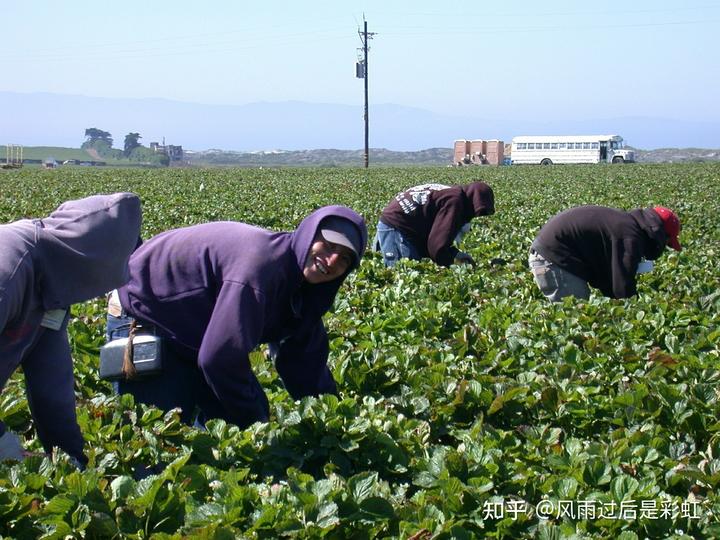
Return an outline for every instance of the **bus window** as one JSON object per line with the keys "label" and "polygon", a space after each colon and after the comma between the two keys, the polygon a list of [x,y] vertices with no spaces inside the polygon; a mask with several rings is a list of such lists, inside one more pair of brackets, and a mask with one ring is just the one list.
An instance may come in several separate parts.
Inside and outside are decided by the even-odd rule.
{"label": "bus window", "polygon": [[583,143],[583,149],[590,149],[591,147],[591,143],[587,142],[585,143]]}
{"label": "bus window", "polygon": [[550,143],[543,143],[543,149],[549,149],[550,147]]}
{"label": "bus window", "polygon": [[551,143],[551,149],[558,149],[558,143]]}
{"label": "bus window", "polygon": [[559,148],[561,149],[565,149],[567,145],[565,144],[567,143],[559,143]]}
{"label": "bus window", "polygon": [[598,149],[599,147],[599,143],[595,142],[593,142],[591,146],[593,150],[594,149]]}

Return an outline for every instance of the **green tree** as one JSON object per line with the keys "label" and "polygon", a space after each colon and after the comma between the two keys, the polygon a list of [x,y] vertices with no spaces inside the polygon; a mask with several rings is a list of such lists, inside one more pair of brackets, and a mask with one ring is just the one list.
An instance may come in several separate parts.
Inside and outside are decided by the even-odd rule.
{"label": "green tree", "polygon": [[87,128],[85,131],[85,136],[87,140],[83,145],[83,147],[90,146],[94,147],[96,142],[102,141],[107,143],[108,147],[112,147],[113,141],[112,137],[110,133],[96,128]]}
{"label": "green tree", "polygon": [[92,147],[96,150],[97,154],[102,157],[108,159],[121,159],[125,157],[122,150],[118,149],[114,149],[105,141],[97,141]]}
{"label": "green tree", "polygon": [[129,158],[134,149],[140,147],[139,139],[141,138],[140,134],[131,132],[125,136],[124,147],[124,155]]}

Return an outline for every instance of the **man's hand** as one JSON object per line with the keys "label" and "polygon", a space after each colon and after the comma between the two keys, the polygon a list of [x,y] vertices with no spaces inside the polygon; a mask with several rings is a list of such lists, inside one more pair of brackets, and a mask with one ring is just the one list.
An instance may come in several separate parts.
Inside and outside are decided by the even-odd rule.
{"label": "man's hand", "polygon": [[469,264],[473,266],[476,264],[473,258],[468,254],[464,252],[460,251],[455,255],[454,262],[457,264]]}

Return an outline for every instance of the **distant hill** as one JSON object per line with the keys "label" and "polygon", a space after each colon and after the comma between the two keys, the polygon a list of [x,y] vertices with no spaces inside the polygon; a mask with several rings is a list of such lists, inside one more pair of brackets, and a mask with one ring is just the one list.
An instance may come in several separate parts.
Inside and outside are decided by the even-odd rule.
{"label": "distant hill", "polygon": [[[122,160],[105,158],[100,156],[96,152],[91,149],[71,148],[52,146],[32,146],[26,147],[21,147],[23,162],[31,164],[35,164],[54,160],[58,163],[69,161],[75,164],[98,164],[118,166],[138,166],[138,163],[133,163],[123,159]],[[6,160],[7,149],[6,145],[0,145],[0,162]],[[18,148],[13,149],[13,158],[17,157]]]}
{"label": "distant hill", "polygon": [[[92,156],[85,150],[77,148],[54,147],[44,146],[39,147],[22,147],[22,154],[24,159],[37,160],[44,160],[52,158],[60,162],[67,160],[89,161],[97,159]],[[6,154],[6,147],[0,144],[0,159],[4,159]]]}
{"label": "distant hill", "polygon": [[666,163],[689,162],[716,161],[720,161],[720,149],[681,148],[662,148],[653,150],[642,150],[636,149],[636,158],[639,163]]}
{"label": "distant hill", "polygon": [[[364,164],[363,150],[350,151],[342,150],[325,149],[321,150],[244,152],[233,152],[217,150],[190,153],[185,156],[190,164],[198,166],[234,166],[247,167],[270,166],[360,166]],[[383,149],[370,149],[370,165],[401,166],[421,165],[426,166],[445,166],[453,164],[453,148],[432,148],[414,152],[402,152]],[[720,150],[694,149],[696,148],[680,149],[668,148],[655,150],[636,150],[637,160],[641,163],[720,161]]]}
{"label": "distant hill", "polygon": [[[286,151],[232,152],[217,150],[210,150],[202,152],[194,152],[186,154],[186,158],[190,164],[200,166],[236,166],[247,167],[270,166],[318,166],[322,167],[345,166],[355,166],[360,167],[364,165],[364,150],[355,150],[320,149],[316,150]],[[451,165],[453,152],[450,148],[434,148],[412,152],[404,152],[372,148],[370,152],[370,161],[371,165],[396,166],[406,166],[415,165],[422,166]]]}
{"label": "distant hill", "polygon": [[[297,167],[301,166],[324,167],[360,167],[364,165],[364,150],[319,149],[315,150],[240,152],[219,150],[215,149],[198,152],[189,151],[185,155],[185,163],[190,166],[203,167],[225,166],[244,167]],[[447,166],[452,164],[453,148],[432,148],[411,152],[393,151],[385,149],[371,148],[370,153],[370,166]],[[691,148],[682,149],[672,148],[653,150],[635,150],[639,163],[660,163],[714,161],[720,161],[720,149],[714,150]],[[23,147],[23,155],[26,160],[33,160],[36,164],[51,157],[60,162],[67,160],[87,161],[94,159],[84,150],[76,148],[50,147]],[[139,166],[126,160],[118,161],[109,160],[106,165],[115,166]],[[0,144],[0,161],[4,161],[6,148]]]}
{"label": "distant hill", "polygon": [[[163,99],[117,99],[58,94],[0,92],[0,142],[32,146],[49,145],[71,147],[78,146],[83,142],[85,129],[95,127],[111,133],[117,148],[129,132],[141,133],[141,144],[161,142],[199,151],[215,148],[245,152],[278,148],[291,151],[332,148],[343,150],[355,150],[364,146],[363,110],[358,97],[358,105],[298,102],[267,102],[238,105],[213,105],[179,102]],[[440,114],[427,110],[395,104],[370,103],[370,146],[399,152],[450,147],[455,139],[498,139],[509,143],[513,136],[602,133],[619,133],[628,145],[645,149],[679,147],[716,148],[720,143],[720,121],[705,122],[677,119],[636,117],[580,119],[544,119],[513,115],[511,111],[460,109],[457,115]]]}

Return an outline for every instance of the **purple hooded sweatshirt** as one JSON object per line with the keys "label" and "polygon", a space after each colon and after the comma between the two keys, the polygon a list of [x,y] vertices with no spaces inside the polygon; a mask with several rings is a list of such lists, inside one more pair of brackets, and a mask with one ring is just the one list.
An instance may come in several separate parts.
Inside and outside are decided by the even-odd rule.
{"label": "purple hooded sweatshirt", "polygon": [[[136,195],[127,192],[110,195],[99,195],[64,203],[46,218],[34,220],[27,219],[0,226],[0,387],[4,384],[20,364],[23,368],[28,398],[38,435],[46,451],[58,446],[82,462],[86,461],[82,452],[83,440],[76,419],[72,360],[66,333],[68,307],[72,304],[97,297],[124,283],[128,276],[127,264],[130,254],[138,243],[141,219],[140,201]],[[0,425],[0,435],[6,430]]]}
{"label": "purple hooded sweatshirt", "polygon": [[382,222],[401,232],[417,249],[421,257],[429,257],[439,265],[450,266],[459,250],[453,245],[454,240],[463,225],[469,222],[475,217],[494,214],[494,195],[490,186],[483,182],[477,181],[466,185],[449,187],[441,184],[426,184],[414,187],[398,194],[383,211],[380,218]]}
{"label": "purple hooded sweatshirt", "polygon": [[[335,383],[327,366],[328,342],[322,317],[328,310],[345,278],[359,263],[367,242],[367,232],[364,220],[351,209],[340,206],[327,206],[315,211],[302,221],[294,232],[274,232],[238,222],[212,222],[164,232],[146,242],[130,259],[130,282],[118,291],[121,304],[128,315],[155,325],[158,333],[169,339],[172,347],[180,356],[196,362],[206,381],[225,409],[227,419],[241,427],[268,417],[268,402],[252,371],[248,355],[261,343],[269,343],[275,357],[275,366],[292,398],[336,392]],[[359,256],[343,276],[327,283],[312,285],[303,280],[304,264],[321,221],[330,216],[345,218],[357,228],[362,244]]]}

